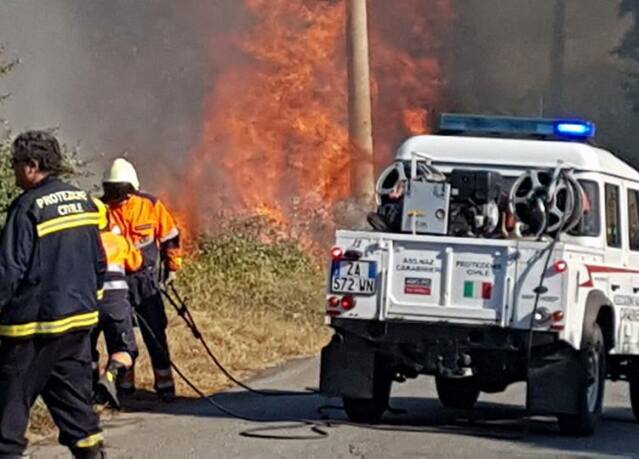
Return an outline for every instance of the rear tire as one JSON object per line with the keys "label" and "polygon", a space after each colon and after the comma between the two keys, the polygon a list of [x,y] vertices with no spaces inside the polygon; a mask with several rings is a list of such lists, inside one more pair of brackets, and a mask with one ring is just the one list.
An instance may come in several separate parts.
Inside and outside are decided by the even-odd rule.
{"label": "rear tire", "polygon": [[348,417],[352,422],[367,424],[375,424],[379,422],[382,416],[389,406],[390,393],[392,384],[392,378],[388,375],[384,375],[376,378],[374,382],[374,398],[359,398],[343,397],[343,406]]}
{"label": "rear tire", "polygon": [[631,405],[635,419],[635,420],[639,422],[639,360],[632,359],[629,377],[629,390]]}
{"label": "rear tire", "polygon": [[579,410],[577,414],[571,415],[562,415],[558,417],[560,430],[567,435],[586,436],[593,434],[602,411],[606,373],[606,352],[603,335],[599,324],[594,323],[584,329],[584,335],[582,339],[582,348],[579,352],[578,358],[581,368],[581,376],[579,385],[576,389],[579,400]]}
{"label": "rear tire", "polygon": [[472,409],[477,402],[480,392],[478,385],[474,377],[460,378],[452,378],[436,377],[436,387],[440,403],[445,407],[459,409]]}

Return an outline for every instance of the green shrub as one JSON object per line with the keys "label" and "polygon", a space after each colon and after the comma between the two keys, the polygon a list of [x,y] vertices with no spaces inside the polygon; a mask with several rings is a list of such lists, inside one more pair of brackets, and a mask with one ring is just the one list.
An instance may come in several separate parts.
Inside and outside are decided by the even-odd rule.
{"label": "green shrub", "polygon": [[0,138],[0,226],[4,220],[6,210],[13,199],[19,195],[20,191],[15,185],[13,170],[10,161],[10,156],[11,142],[8,134]]}
{"label": "green shrub", "polygon": [[296,241],[280,237],[275,229],[261,217],[253,217],[233,222],[217,235],[203,235],[191,245],[180,283],[186,295],[192,298],[195,307],[209,310],[223,315],[226,308],[246,308],[247,318],[259,311],[273,312],[285,319],[291,319],[307,323],[321,323],[324,298],[324,271]]}

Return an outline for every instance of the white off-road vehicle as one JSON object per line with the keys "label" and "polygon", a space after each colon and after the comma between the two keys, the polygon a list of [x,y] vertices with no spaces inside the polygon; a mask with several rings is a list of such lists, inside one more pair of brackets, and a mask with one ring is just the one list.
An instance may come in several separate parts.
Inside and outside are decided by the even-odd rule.
{"label": "white off-road vehicle", "polygon": [[335,334],[322,353],[320,386],[323,394],[342,397],[347,415],[354,421],[376,422],[388,407],[391,383],[423,375],[435,375],[438,397],[444,406],[470,410],[481,392],[496,393],[519,381],[527,382],[527,408],[531,414],[557,415],[562,432],[591,435],[601,412],[606,379],[629,381],[632,408],[639,419],[639,173],[611,153],[593,145],[594,125],[588,122],[457,115],[443,115],[440,134],[411,137],[397,151],[395,162],[381,174],[377,187],[379,209],[370,219],[377,231],[337,231],[329,277],[326,315]]}

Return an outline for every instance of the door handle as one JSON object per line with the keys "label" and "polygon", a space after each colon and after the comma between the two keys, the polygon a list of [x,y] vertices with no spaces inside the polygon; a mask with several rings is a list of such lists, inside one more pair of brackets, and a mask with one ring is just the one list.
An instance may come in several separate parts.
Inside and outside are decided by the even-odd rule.
{"label": "door handle", "polygon": [[612,291],[616,291],[620,289],[620,285],[616,284],[615,284],[611,285],[611,287]]}
{"label": "door handle", "polygon": [[639,287],[633,287],[633,293],[637,294],[638,292],[639,294]]}

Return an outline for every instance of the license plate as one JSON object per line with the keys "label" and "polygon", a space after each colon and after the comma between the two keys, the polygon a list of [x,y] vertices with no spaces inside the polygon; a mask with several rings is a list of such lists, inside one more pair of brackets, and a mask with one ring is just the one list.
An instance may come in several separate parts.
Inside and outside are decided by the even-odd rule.
{"label": "license plate", "polygon": [[376,287],[377,267],[375,262],[371,261],[353,261],[342,260],[333,262],[331,273],[331,293],[339,293],[365,295],[373,295],[376,291]]}

